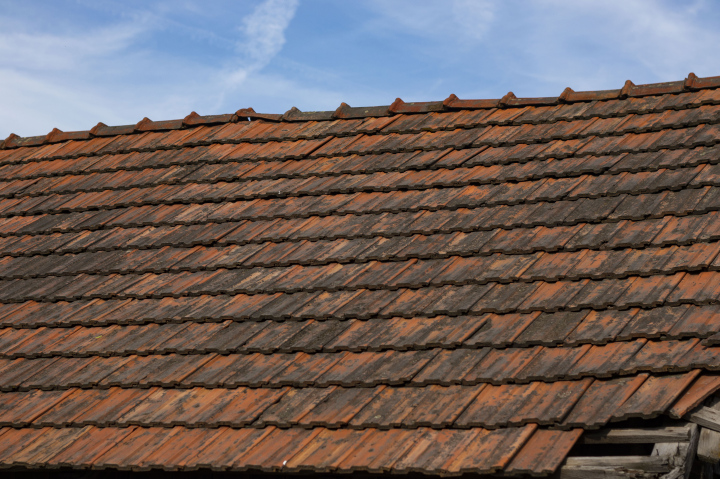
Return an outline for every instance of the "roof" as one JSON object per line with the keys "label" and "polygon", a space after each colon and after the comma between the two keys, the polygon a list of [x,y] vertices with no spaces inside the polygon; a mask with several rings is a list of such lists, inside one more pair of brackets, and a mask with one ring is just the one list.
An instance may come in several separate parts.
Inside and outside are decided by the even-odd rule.
{"label": "roof", "polygon": [[191,470],[210,467],[217,470],[416,472],[453,475],[465,472],[546,475],[556,470],[585,431],[630,418],[682,417],[720,387],[720,223],[720,79],[691,76],[682,81],[595,92],[564,91],[559,97],[522,99],[510,93],[499,100],[448,100],[364,108],[339,107],[335,112],[238,113],[109,127],[101,123],[91,130],[4,140],[0,156],[0,466]]}

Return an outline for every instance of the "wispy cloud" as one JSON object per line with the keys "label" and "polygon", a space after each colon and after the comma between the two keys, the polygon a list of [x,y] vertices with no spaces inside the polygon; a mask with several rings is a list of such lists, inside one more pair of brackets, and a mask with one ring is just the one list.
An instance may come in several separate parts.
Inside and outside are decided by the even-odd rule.
{"label": "wispy cloud", "polygon": [[270,59],[280,52],[285,42],[285,37],[284,33],[295,14],[298,4],[298,0],[266,0],[255,9],[252,14],[245,17],[242,22],[241,30],[245,37],[239,45],[239,49],[252,59],[256,68],[260,68],[268,63]]}
{"label": "wispy cloud", "polygon": [[[45,133],[56,127],[64,130],[89,129],[99,120],[112,125],[134,123],[146,115],[156,119],[181,118],[194,109],[207,114],[240,108],[228,103],[248,94],[252,88],[262,90],[263,86],[248,78],[259,75],[281,50],[285,42],[284,34],[298,7],[298,0],[264,0],[250,13],[237,19],[234,31],[235,41],[234,51],[220,53],[215,61],[204,61],[202,56],[183,56],[158,46],[169,29],[181,29],[177,23],[163,16],[164,4],[153,5],[153,9],[140,9],[114,17],[113,21],[104,25],[86,25],[78,23],[51,33],[42,33],[34,24],[15,18],[0,18],[0,51],[4,61],[0,68],[0,109],[0,138],[12,132],[25,136]],[[214,32],[192,26],[182,25],[193,37],[222,42]]]}
{"label": "wispy cloud", "polygon": [[377,26],[392,31],[402,30],[418,36],[442,39],[443,43],[467,44],[468,40],[474,43],[484,38],[494,21],[497,2],[489,0],[446,0],[439,2],[424,0],[374,0],[367,5],[383,18]]}
{"label": "wispy cloud", "polygon": [[[567,85],[577,90],[619,88],[627,78],[642,83],[682,79],[690,70],[705,76],[720,74],[720,31],[716,26],[719,19],[717,5],[706,1],[683,2],[635,0],[573,1],[555,0],[452,1],[437,3],[423,2],[389,2],[377,0],[371,4],[373,12],[382,18],[375,24],[386,31],[403,30],[418,38],[415,54],[424,61],[451,71],[456,84],[449,87],[456,93],[474,97],[498,97],[511,89],[520,96],[547,96],[560,93]],[[446,89],[449,82],[438,83]]]}
{"label": "wispy cloud", "polygon": [[107,28],[86,30],[73,34],[56,34],[33,31],[26,25],[20,26],[16,22],[2,21],[0,25],[0,55],[3,59],[3,67],[25,71],[42,71],[46,73],[53,71],[69,71],[80,68],[89,61],[97,61],[127,49],[137,37],[147,30],[147,26],[141,22],[125,23],[111,26]]}
{"label": "wispy cloud", "polygon": [[232,63],[223,74],[225,89],[222,94],[223,98],[232,92],[226,90],[235,90],[242,87],[250,75],[264,69],[281,50],[285,42],[285,31],[293,18],[298,6],[298,0],[265,0],[249,15],[244,18],[239,29],[243,37],[238,43],[237,48],[240,55]]}

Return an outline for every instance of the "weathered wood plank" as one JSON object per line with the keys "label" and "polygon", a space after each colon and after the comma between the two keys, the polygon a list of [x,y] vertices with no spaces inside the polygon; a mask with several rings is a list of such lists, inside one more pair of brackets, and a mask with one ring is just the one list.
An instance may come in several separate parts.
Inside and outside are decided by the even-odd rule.
{"label": "weathered wood plank", "polygon": [[689,479],[691,475],[693,463],[696,456],[699,440],[700,434],[699,427],[694,424],[690,424],[691,427],[690,440],[687,446],[687,449],[685,453],[685,460],[683,465],[684,473],[684,478]]}
{"label": "weathered wood plank", "polygon": [[689,420],[699,425],[712,430],[720,432],[720,411],[709,407],[701,406],[690,414],[688,417]]}
{"label": "weathered wood plank", "polygon": [[685,442],[689,441],[690,435],[690,428],[686,426],[681,426],[677,427],[664,427],[637,429],[607,429],[595,432],[585,433],[581,439],[585,444],[618,444],[641,443],[668,443]]}
{"label": "weathered wood plank", "polygon": [[562,466],[559,470],[553,477],[555,479],[652,479],[657,479],[657,473],[648,472],[636,470],[624,470],[621,468],[586,466]]}
{"label": "weathered wood plank", "polygon": [[667,443],[656,443],[650,456],[664,457],[674,469],[672,472],[666,475],[668,479],[679,477],[689,479],[696,452],[699,438],[698,426],[695,424],[689,424],[689,439],[687,442]]}
{"label": "weathered wood plank", "polygon": [[720,432],[702,427],[701,429],[697,453],[699,459],[705,462],[715,464],[720,462]]}
{"label": "weathered wood plank", "polygon": [[668,472],[673,468],[669,461],[669,458],[665,456],[579,456],[575,457],[567,457],[565,465],[570,468],[585,467],[599,467],[612,468],[620,470],[633,470],[649,472],[662,473]]}

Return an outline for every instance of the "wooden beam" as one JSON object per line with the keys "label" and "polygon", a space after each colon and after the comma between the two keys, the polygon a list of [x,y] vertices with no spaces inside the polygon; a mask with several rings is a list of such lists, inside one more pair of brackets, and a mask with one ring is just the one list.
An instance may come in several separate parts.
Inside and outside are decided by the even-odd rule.
{"label": "wooden beam", "polygon": [[699,425],[712,430],[720,432],[720,411],[709,407],[701,406],[691,413],[689,414],[688,419],[693,422]]}
{"label": "wooden beam", "polygon": [[638,429],[607,429],[594,432],[584,433],[580,440],[585,444],[606,444],[657,443],[668,443],[687,442],[690,438],[691,428],[687,426],[680,426],[678,427],[662,427]]}
{"label": "wooden beam", "polygon": [[612,468],[620,470],[632,470],[656,473],[663,473],[668,472],[673,469],[668,457],[664,456],[578,456],[566,458],[565,467],[573,468],[584,467],[589,467]]}
{"label": "wooden beam", "polygon": [[689,479],[692,467],[696,453],[699,439],[699,427],[695,424],[689,424],[689,430],[690,434],[688,442],[666,443],[659,443],[655,444],[651,456],[664,457],[674,469],[670,474],[667,474],[667,478],[681,478]]}
{"label": "wooden beam", "polygon": [[698,425],[690,423],[683,426],[663,427],[640,429],[611,429],[585,434],[583,440],[585,444],[609,444],[650,443],[654,444],[651,456],[608,456],[568,457],[563,465],[556,474],[557,479],[641,478],[684,479],[689,478],[700,435]]}
{"label": "wooden beam", "polygon": [[619,467],[583,466],[562,466],[553,477],[553,479],[658,479],[657,473],[634,470],[625,470]]}
{"label": "wooden beam", "polygon": [[702,427],[701,429],[697,453],[699,459],[704,462],[714,464],[720,463],[720,432]]}

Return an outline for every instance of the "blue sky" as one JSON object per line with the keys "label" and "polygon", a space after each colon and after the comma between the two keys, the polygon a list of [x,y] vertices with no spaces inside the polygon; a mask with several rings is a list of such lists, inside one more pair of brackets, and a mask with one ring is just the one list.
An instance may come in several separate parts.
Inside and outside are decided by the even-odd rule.
{"label": "blue sky", "polygon": [[461,98],[499,98],[511,90],[519,97],[556,96],[568,85],[576,91],[619,88],[629,78],[637,84],[683,79],[691,70],[700,76],[720,76],[720,1],[562,0],[244,0],[184,1],[89,0],[16,2],[0,0],[0,139],[12,132],[24,136],[45,134],[55,127],[68,131],[89,129],[99,121],[110,125],[133,124],[146,116],[154,120],[182,118],[193,110],[201,114],[229,113],[248,106],[265,113],[282,113],[294,105],[302,110],[333,110],[343,101],[353,106],[386,105],[399,96],[406,101],[442,100],[453,92]]}

